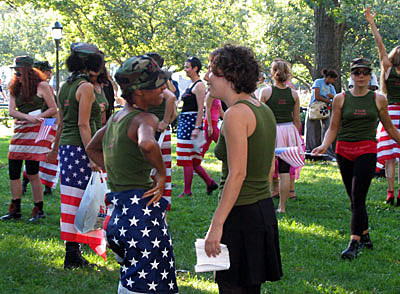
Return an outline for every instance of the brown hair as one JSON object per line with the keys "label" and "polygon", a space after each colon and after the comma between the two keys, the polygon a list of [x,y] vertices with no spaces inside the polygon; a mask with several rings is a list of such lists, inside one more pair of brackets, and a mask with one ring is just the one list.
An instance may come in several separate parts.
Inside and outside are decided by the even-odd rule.
{"label": "brown hair", "polygon": [[[400,66],[400,46],[396,46],[398,47],[393,48],[391,52],[388,54],[388,58],[394,67]],[[382,68],[380,78],[381,90],[386,94],[387,94],[386,79],[385,72],[383,68],[382,66]]]}
{"label": "brown hair", "polygon": [[284,83],[292,78],[292,73],[290,64],[286,61],[282,59],[278,58],[273,61],[271,67],[271,77],[276,81],[282,83]]}
{"label": "brown hair", "polygon": [[16,97],[21,96],[25,102],[31,102],[32,96],[36,95],[37,91],[38,84],[43,81],[46,81],[46,75],[36,68],[22,67],[15,69],[21,73],[21,75],[18,79],[15,74],[9,84],[9,90],[11,95],[16,98]]}

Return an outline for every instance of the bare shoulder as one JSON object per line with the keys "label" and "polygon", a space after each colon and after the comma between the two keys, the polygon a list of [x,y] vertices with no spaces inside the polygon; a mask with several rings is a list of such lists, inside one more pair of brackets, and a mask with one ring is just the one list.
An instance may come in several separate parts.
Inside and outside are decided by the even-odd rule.
{"label": "bare shoulder", "polygon": [[297,97],[298,98],[299,97],[298,93],[295,89],[291,89],[291,92],[292,96],[296,98]]}
{"label": "bare shoulder", "polygon": [[387,100],[386,96],[383,95],[378,93],[375,93],[375,99],[378,110],[380,110],[384,108],[387,108],[388,104],[388,100]]}
{"label": "bare shoulder", "polygon": [[195,93],[199,93],[203,92],[205,93],[206,88],[204,83],[205,82],[201,81],[197,83],[194,87],[192,91]]}

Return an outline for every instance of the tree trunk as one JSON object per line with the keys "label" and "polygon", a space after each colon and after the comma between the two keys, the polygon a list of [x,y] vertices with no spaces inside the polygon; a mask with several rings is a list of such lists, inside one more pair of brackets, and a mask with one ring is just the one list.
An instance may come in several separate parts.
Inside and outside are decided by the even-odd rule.
{"label": "tree trunk", "polygon": [[[322,77],[321,71],[325,68],[328,69],[333,69],[338,72],[339,76],[335,83],[335,87],[337,92],[341,91],[341,59],[342,47],[346,23],[337,23],[334,17],[328,14],[322,1],[315,5],[314,11],[315,29],[315,46],[314,65],[313,80]],[[337,7],[340,5],[337,0],[332,0],[332,3]]]}

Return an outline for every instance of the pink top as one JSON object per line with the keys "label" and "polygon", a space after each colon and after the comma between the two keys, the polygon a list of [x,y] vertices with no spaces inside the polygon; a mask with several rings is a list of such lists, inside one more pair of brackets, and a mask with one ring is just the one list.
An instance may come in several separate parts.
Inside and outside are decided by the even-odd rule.
{"label": "pink top", "polygon": [[[211,112],[211,120],[214,121],[218,121],[220,112],[221,104],[221,103],[220,99],[214,99],[212,105],[210,112]],[[205,118],[208,122],[207,116],[207,112],[206,114],[206,118]]]}

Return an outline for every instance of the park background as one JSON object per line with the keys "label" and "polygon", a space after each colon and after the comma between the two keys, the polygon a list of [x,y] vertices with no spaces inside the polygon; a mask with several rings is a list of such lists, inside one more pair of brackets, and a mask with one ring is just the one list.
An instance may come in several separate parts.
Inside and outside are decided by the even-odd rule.
{"label": "park background", "polygon": [[[225,1],[219,0],[150,0],[146,1],[130,0],[8,0],[0,2],[0,65],[5,72],[15,56],[27,54],[39,60],[46,60],[55,65],[55,47],[51,35],[51,27],[56,20],[64,25],[60,54],[61,81],[67,75],[64,63],[71,42],[90,42],[96,44],[105,54],[107,63],[118,65],[130,56],[150,52],[157,52],[164,56],[167,65],[180,72],[187,57],[196,54],[206,65],[209,52],[227,42],[246,45],[253,48],[265,72],[269,73],[269,66],[274,58],[281,57],[292,63],[294,74],[293,81],[297,88],[307,90],[323,68],[334,68],[341,74],[335,86],[338,91],[346,88],[350,59],[361,56],[371,60],[378,74],[379,64],[376,46],[363,13],[365,6],[370,4],[378,14],[376,20],[388,51],[398,43],[400,3],[394,0],[371,1],[329,0],[264,1],[250,0]],[[297,201],[289,200],[287,214],[278,216],[284,276],[278,283],[265,283],[262,293],[400,293],[400,226],[400,208],[390,207],[384,203],[386,188],[385,179],[374,179],[368,197],[367,205],[371,224],[371,236],[375,246],[373,251],[364,250],[356,260],[349,262],[340,260],[340,253],[349,240],[350,206],[335,163],[307,161],[300,178],[296,185]],[[48,216],[39,226],[26,223],[31,207],[31,194],[29,189],[22,203],[23,218],[22,222],[0,223],[0,293],[116,293],[119,268],[110,250],[106,263],[85,246],[84,254],[90,261],[100,264],[96,270],[80,269],[65,272],[62,268],[64,253],[63,243],[59,238],[59,189],[45,200],[45,209]],[[176,256],[180,293],[218,293],[211,273],[194,274],[195,254],[194,243],[196,238],[204,237],[218,200],[216,195],[207,196],[202,181],[195,177],[193,197],[180,199],[176,197],[183,188],[182,170],[176,167],[173,157],[173,206],[168,218]],[[10,129],[0,126],[0,210],[5,213],[10,199],[7,156]],[[205,167],[216,180],[220,178],[220,164],[209,151],[205,159]],[[302,105],[307,104],[308,100],[303,98]]]}

